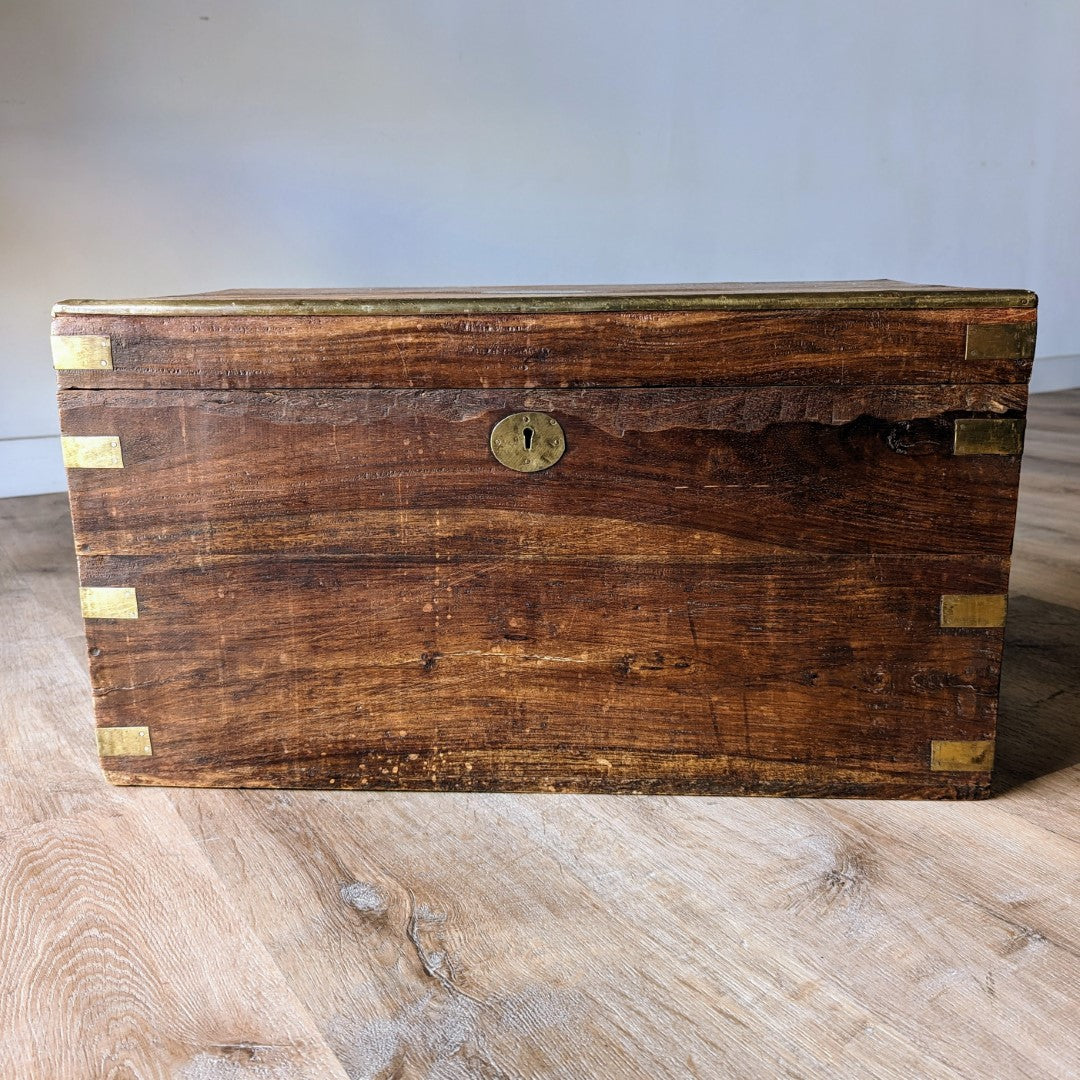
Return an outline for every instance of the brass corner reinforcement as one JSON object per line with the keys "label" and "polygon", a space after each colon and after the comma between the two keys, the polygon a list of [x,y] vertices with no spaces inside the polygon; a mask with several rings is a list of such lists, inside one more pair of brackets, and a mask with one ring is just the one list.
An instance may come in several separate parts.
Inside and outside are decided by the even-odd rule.
{"label": "brass corner reinforcement", "polygon": [[930,771],[973,772],[991,772],[993,764],[995,744],[994,740],[932,740],[930,744]]}
{"label": "brass corner reinforcement", "polygon": [[124,466],[119,436],[61,436],[61,445],[64,465],[66,469],[88,468],[123,468]]}
{"label": "brass corner reinforcement", "polygon": [[104,757],[131,756],[152,756],[153,752],[148,726],[126,726],[124,727],[101,727],[96,729],[98,750],[99,756]]}
{"label": "brass corner reinforcement", "polygon": [[1016,455],[1022,453],[1024,421],[1016,418],[961,418],[954,421],[954,440],[953,453],[957,456],[988,454],[999,455]]}
{"label": "brass corner reinforcement", "polygon": [[940,625],[944,628],[966,628],[971,629],[1004,627],[1007,608],[1007,594],[946,594],[941,596],[940,607]]}
{"label": "brass corner reinforcement", "polygon": [[80,587],[80,602],[82,614],[85,619],[138,619],[138,606],[135,588],[127,587]]}
{"label": "brass corner reinforcement", "polygon": [[966,332],[965,359],[990,360],[1029,359],[1033,358],[1036,335],[1036,326],[1034,322],[1002,323],[968,324]]}
{"label": "brass corner reinforcement", "polygon": [[108,336],[94,335],[52,335],[51,340],[53,365],[56,370],[75,370],[88,369],[109,370],[113,369],[111,346],[111,340]]}

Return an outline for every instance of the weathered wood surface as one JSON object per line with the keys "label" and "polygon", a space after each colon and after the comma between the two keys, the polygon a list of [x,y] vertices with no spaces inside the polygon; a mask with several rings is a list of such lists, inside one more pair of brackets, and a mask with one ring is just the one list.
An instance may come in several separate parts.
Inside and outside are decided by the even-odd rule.
{"label": "weathered wood surface", "polygon": [[[1001,633],[961,641],[936,613],[949,592],[1005,593],[1020,454],[964,454],[953,441],[958,418],[1022,419],[1036,321],[1031,293],[1004,311],[977,294],[881,292],[880,309],[810,289],[773,310],[604,310],[611,298],[588,296],[602,311],[414,313],[400,296],[379,313],[322,315],[252,315],[242,299],[224,316],[59,313],[55,341],[86,333],[102,355],[60,350],[61,412],[83,586],[148,593],[137,620],[90,611],[95,686],[111,776],[132,781],[501,789],[947,795],[985,793],[991,758]],[[557,467],[527,476],[496,463],[487,440],[498,419],[524,410],[555,414],[567,445]],[[631,297],[634,304],[666,304],[661,294]],[[680,297],[725,306],[726,296]]]}
{"label": "weathered wood surface", "polygon": [[499,561],[400,566],[350,558],[102,558],[82,560],[83,585],[133,587],[138,598],[138,619],[92,619],[86,624],[100,725],[151,725],[153,757],[106,759],[111,776],[131,782],[460,789],[610,790],[879,795],[973,794],[985,789],[986,775],[930,772],[930,741],[993,739],[1002,630],[942,631],[938,618],[942,593],[1004,593],[1008,568],[1002,560],[968,558],[743,560],[701,565]]}
{"label": "weathered wood surface", "polygon": [[[1030,413],[1003,680],[998,797],[983,803],[928,803],[125,789],[105,786],[94,759],[74,565],[62,496],[0,501],[0,589],[6,618],[0,681],[0,856],[19,876],[2,890],[5,926],[0,945],[0,1075],[65,1080],[161,1076],[185,1080],[521,1077],[536,1080],[803,1077],[807,1080],[1074,1079],[1080,1054],[1080,909],[1080,730],[1074,721],[1080,704],[1080,392],[1035,396]],[[317,1027],[325,1046],[289,1047]],[[275,1007],[266,997],[284,985],[291,995]],[[117,965],[111,942],[126,946]]]}
{"label": "weathered wood surface", "polygon": [[105,335],[111,338],[113,371],[58,371],[60,387],[126,388],[427,387],[534,387],[806,384],[810,385],[1027,383],[1031,358],[965,358],[966,333],[968,324],[1035,324],[1035,310],[970,308],[927,311],[659,312],[518,315],[193,317],[60,315],[53,321],[53,334]]}
{"label": "weathered wood surface", "polygon": [[[92,673],[101,727],[149,724],[154,756],[108,760],[109,775],[124,782],[308,786],[950,796],[985,793],[987,775],[958,775],[931,769],[931,741],[993,739],[1001,631],[945,632],[937,615],[943,593],[1004,593],[1019,465],[1017,456],[953,456],[956,415],[1023,415],[1024,387],[958,387],[519,390],[65,391],[60,395],[65,435],[117,434],[125,467],[69,472],[83,586],[135,588],[139,620],[91,620]],[[488,432],[499,417],[518,408],[553,412],[566,432],[567,450],[557,467],[533,476],[506,470],[489,454]]]}
{"label": "weathered wood surface", "polygon": [[[69,471],[77,547],[81,554],[336,552],[441,560],[479,557],[649,555],[693,559],[711,556],[825,553],[962,553],[1007,557],[1012,539],[1019,460],[1016,456],[953,456],[953,420],[957,415],[1022,416],[1025,387],[976,385],[960,387],[641,389],[562,391],[463,390],[331,391],[63,391],[59,397],[65,435],[118,435],[125,468]],[[568,448],[555,468],[523,475],[499,465],[488,448],[489,431],[502,415],[524,409],[549,411],[564,428]]]}

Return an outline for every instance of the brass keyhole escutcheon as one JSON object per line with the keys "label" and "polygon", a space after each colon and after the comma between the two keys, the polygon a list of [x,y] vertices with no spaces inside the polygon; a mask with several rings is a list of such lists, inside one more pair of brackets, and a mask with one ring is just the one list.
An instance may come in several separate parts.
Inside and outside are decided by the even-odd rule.
{"label": "brass keyhole escutcheon", "polygon": [[565,450],[565,437],[562,427],[555,418],[545,413],[529,411],[510,414],[499,421],[491,431],[490,446],[492,453],[500,463],[509,468],[521,472],[538,472],[551,467],[561,458]]}

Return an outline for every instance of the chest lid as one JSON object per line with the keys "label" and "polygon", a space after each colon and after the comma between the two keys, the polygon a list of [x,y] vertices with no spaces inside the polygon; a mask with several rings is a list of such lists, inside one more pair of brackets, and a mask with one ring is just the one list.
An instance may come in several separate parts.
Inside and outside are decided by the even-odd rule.
{"label": "chest lid", "polygon": [[805,385],[1007,383],[1026,382],[1033,352],[1036,296],[1024,290],[976,289],[879,280],[847,282],[516,287],[459,289],[237,290],[144,299],[62,301],[53,308],[54,361],[62,388],[549,387],[801,384]]}

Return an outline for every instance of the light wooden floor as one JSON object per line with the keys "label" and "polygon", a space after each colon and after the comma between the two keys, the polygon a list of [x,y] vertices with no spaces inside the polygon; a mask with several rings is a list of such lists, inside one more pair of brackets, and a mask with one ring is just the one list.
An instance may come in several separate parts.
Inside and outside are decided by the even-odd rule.
{"label": "light wooden floor", "polygon": [[1080,1076],[1080,395],[1079,390],[1034,399],[1025,459],[999,744],[1000,794],[989,802],[965,804],[682,798],[251,792],[109,788],[97,770],[66,502],[58,495],[0,501],[0,1078],[178,1078],[182,1080],[558,1077],[1040,1078]]}

